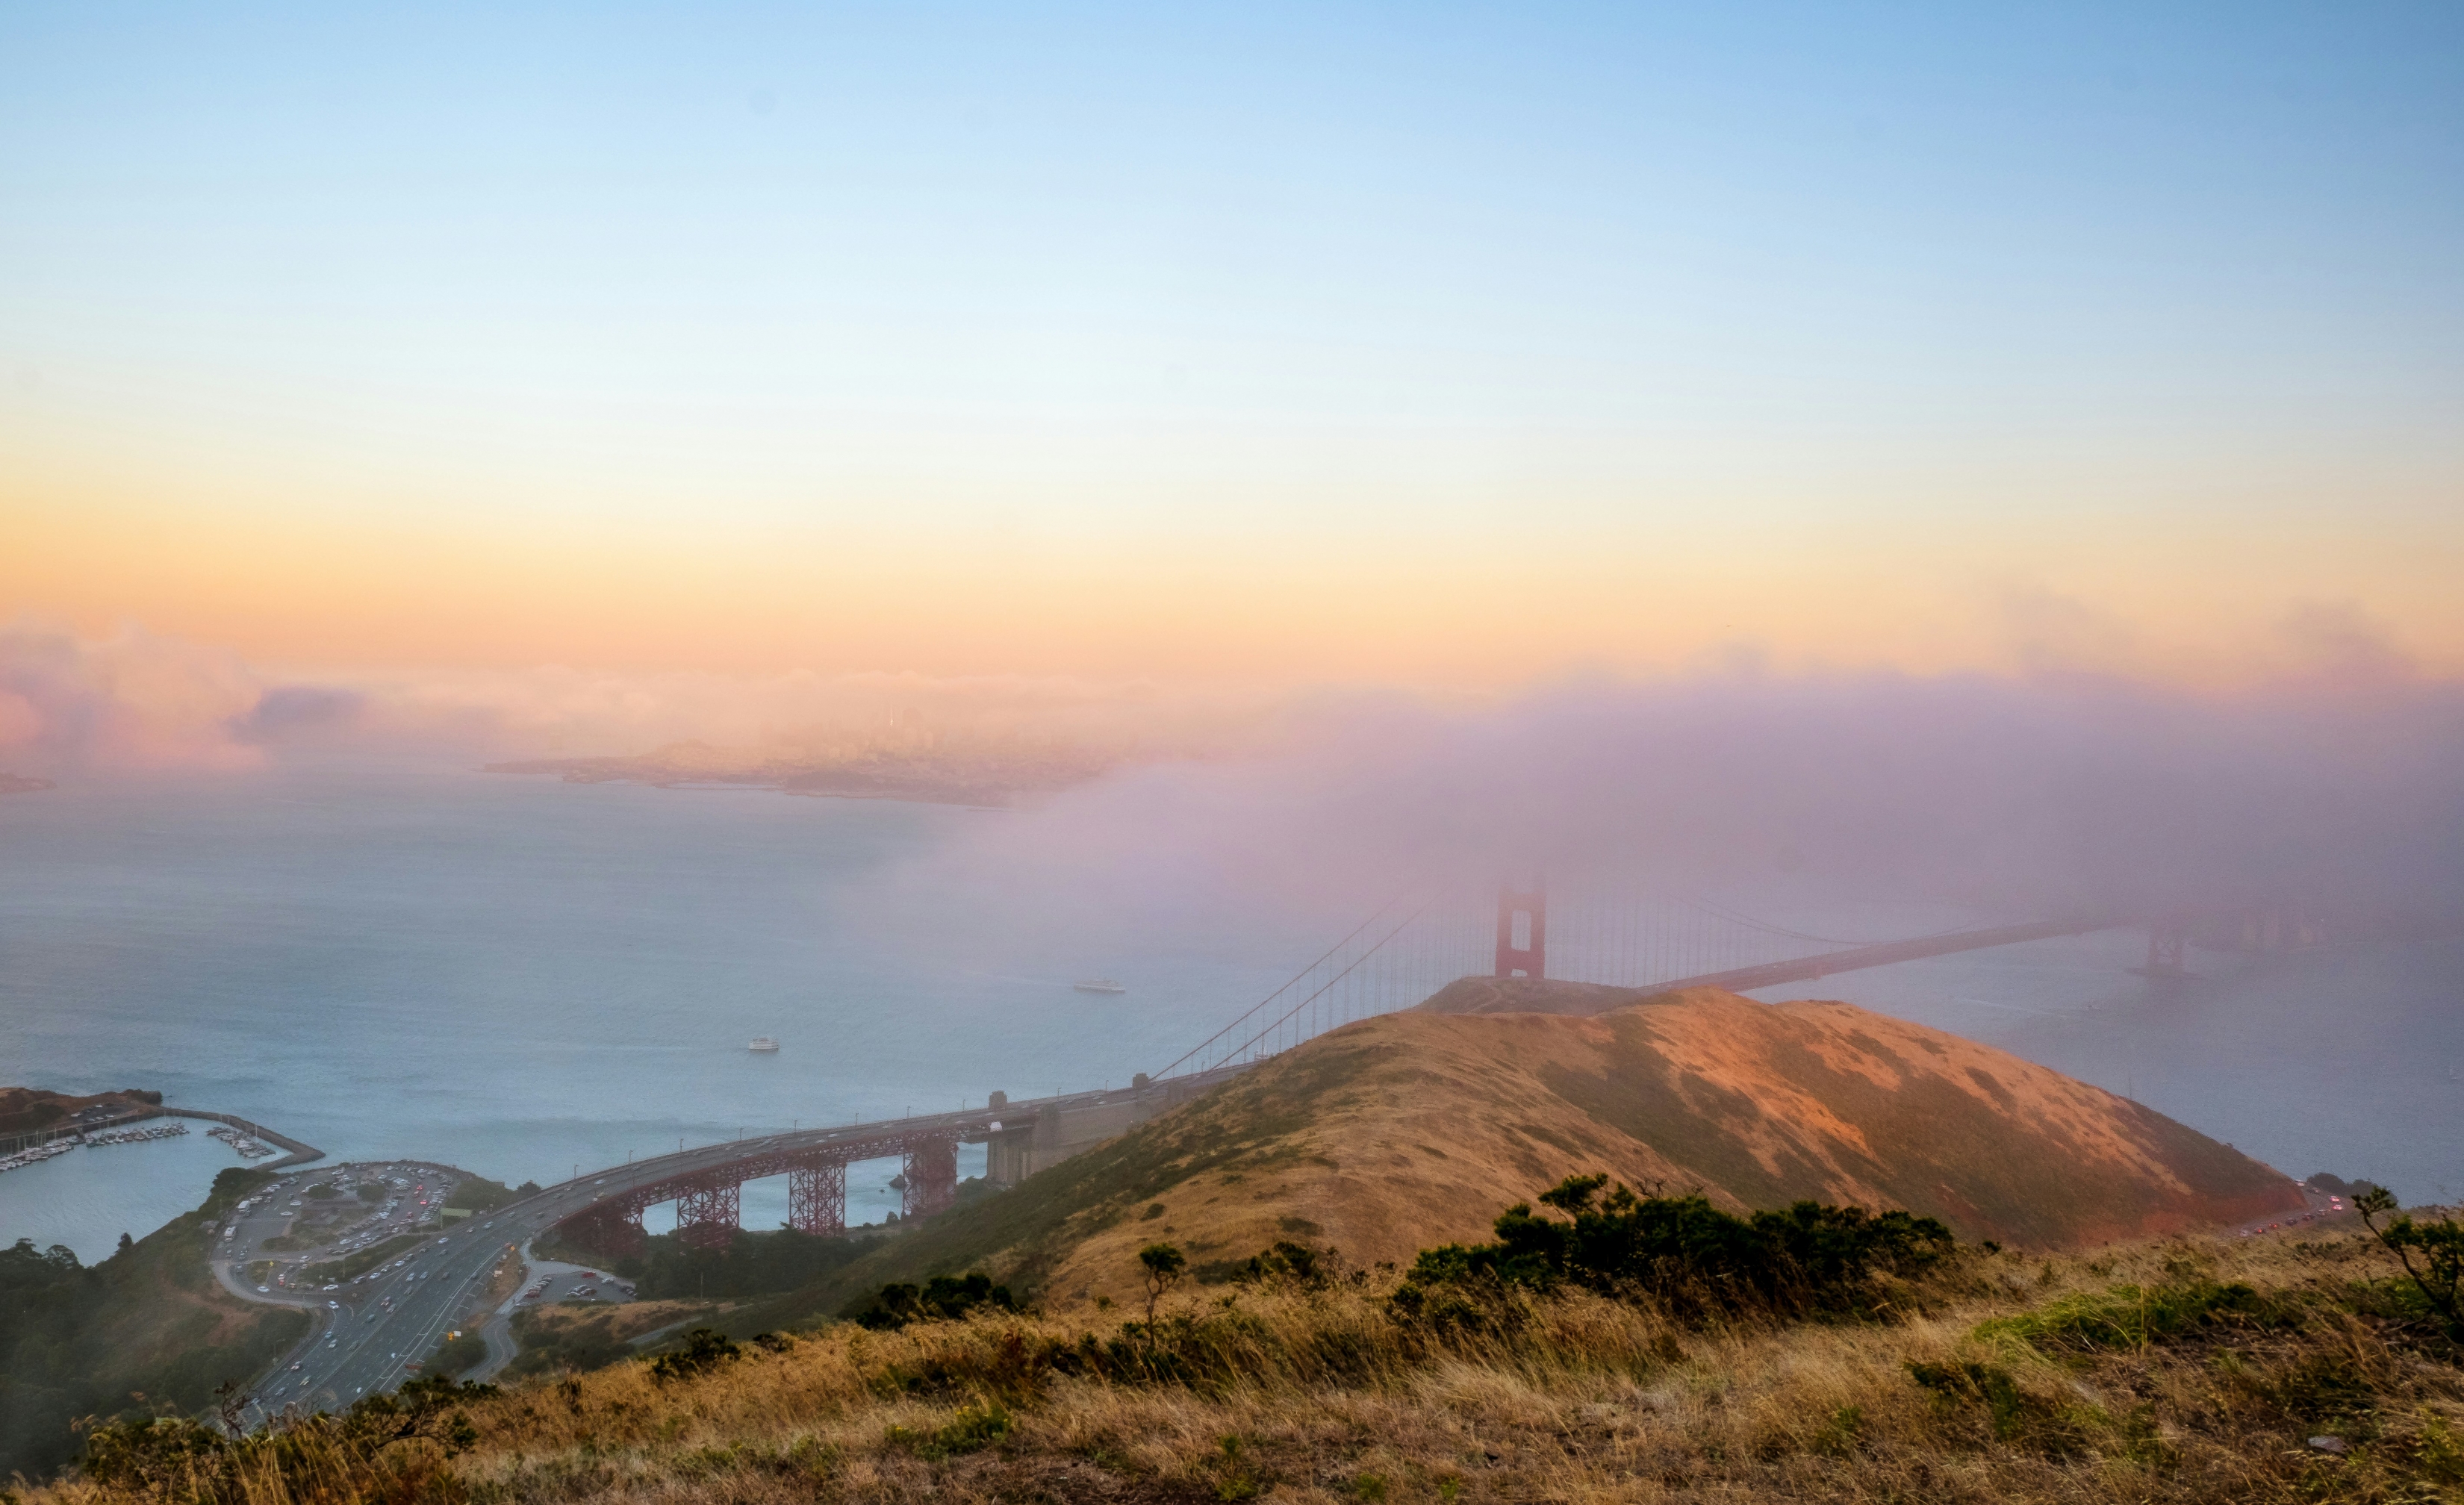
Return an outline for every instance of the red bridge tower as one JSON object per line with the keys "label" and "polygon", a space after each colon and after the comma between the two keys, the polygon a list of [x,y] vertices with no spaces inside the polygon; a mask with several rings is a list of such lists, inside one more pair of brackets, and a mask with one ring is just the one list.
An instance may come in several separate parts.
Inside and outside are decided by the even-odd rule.
{"label": "red bridge tower", "polygon": [[1547,918],[1545,878],[1535,874],[1529,890],[1518,890],[1509,883],[1500,883],[1494,975],[1502,978],[1524,976],[1537,979],[1545,976]]}

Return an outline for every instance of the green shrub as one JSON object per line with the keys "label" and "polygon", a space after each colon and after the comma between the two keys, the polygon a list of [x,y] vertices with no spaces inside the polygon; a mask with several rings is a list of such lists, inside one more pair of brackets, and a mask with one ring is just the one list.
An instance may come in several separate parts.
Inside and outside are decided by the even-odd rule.
{"label": "green shrub", "polygon": [[1007,1435],[1011,1425],[1008,1413],[997,1401],[961,1408],[947,1425],[928,1431],[893,1426],[886,1429],[885,1442],[935,1461],[987,1447]]}
{"label": "green shrub", "polygon": [[2044,1352],[2125,1350],[2171,1341],[2226,1321],[2276,1326],[2293,1316],[2245,1284],[2197,1280],[2146,1286],[2127,1284],[2062,1298],[2032,1312],[1987,1321],[1975,1330],[1980,1340],[2013,1339]]}
{"label": "green shrub", "polygon": [[1913,1382],[1932,1394],[1937,1407],[1949,1414],[1983,1409],[1991,1436],[1995,1442],[2016,1444],[2056,1458],[2076,1455],[2084,1450],[2084,1440],[2075,1418],[2056,1405],[2025,1394],[2008,1369],[1970,1362],[1942,1364],[1910,1361],[1905,1367]]}
{"label": "green shrub", "polygon": [[682,1347],[660,1355],[650,1363],[653,1380],[663,1382],[691,1378],[708,1372],[740,1357],[741,1348],[721,1333],[709,1327],[698,1327],[687,1334]]}
{"label": "green shrub", "polygon": [[913,1321],[957,1320],[976,1310],[1016,1311],[1018,1306],[1005,1286],[995,1285],[986,1275],[977,1272],[957,1277],[936,1275],[920,1287],[901,1281],[883,1286],[852,1318],[863,1326],[876,1330],[896,1330]]}
{"label": "green shrub", "polygon": [[102,1424],[90,1430],[80,1462],[90,1483],[169,1505],[244,1505],[267,1493],[268,1474],[279,1481],[275,1492],[294,1497],[429,1497],[418,1484],[433,1476],[433,1455],[415,1450],[399,1456],[411,1472],[389,1480],[393,1490],[370,1489],[379,1463],[397,1443],[429,1442],[449,1458],[473,1445],[478,1435],[464,1407],[467,1403],[498,1394],[495,1385],[455,1383],[440,1376],[420,1376],[390,1391],[363,1397],[340,1415],[321,1413],[245,1433],[235,1426],[243,1395],[226,1385],[220,1428],[172,1416],[145,1416]]}
{"label": "green shrub", "polygon": [[1528,1204],[1516,1204],[1495,1220],[1493,1244],[1444,1246],[1420,1253],[1397,1297],[1401,1308],[1425,1307],[1429,1289],[1483,1281],[1545,1290],[1567,1280],[1610,1295],[1640,1291],[1681,1309],[1840,1310],[1857,1306],[1877,1271],[1914,1273],[1938,1261],[1955,1248],[1949,1231],[1931,1217],[1805,1202],[1738,1219],[1699,1195],[1640,1197],[1620,1184],[1595,1202],[1606,1176],[1568,1177],[1539,1200],[1570,1216],[1563,1221],[1534,1214]]}
{"label": "green shrub", "polygon": [[[2395,1255],[2418,1294],[2441,1318],[2452,1335],[2464,1340],[2464,1297],[2459,1297],[2459,1286],[2464,1286],[2464,1227],[2452,1217],[2424,1222],[2399,1211],[2395,1196],[2383,1188],[2371,1187],[2358,1197],[2353,1205],[2373,1235]],[[2381,1229],[2376,1218],[2395,1213],[2387,1227]]]}
{"label": "green shrub", "polygon": [[1316,1249],[1288,1240],[1280,1240],[1243,1264],[1235,1277],[1245,1282],[1283,1281],[1309,1289],[1322,1289],[1336,1277],[1339,1265],[1333,1251]]}

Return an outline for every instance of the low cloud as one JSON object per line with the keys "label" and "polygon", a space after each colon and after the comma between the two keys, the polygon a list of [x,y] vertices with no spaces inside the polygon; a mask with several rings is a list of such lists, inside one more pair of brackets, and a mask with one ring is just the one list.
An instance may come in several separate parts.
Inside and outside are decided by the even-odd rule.
{"label": "low cloud", "polygon": [[357,691],[304,685],[285,685],[265,690],[247,713],[233,718],[230,725],[234,737],[245,743],[258,744],[345,729],[356,723],[364,707],[364,697]]}
{"label": "low cloud", "polygon": [[1608,870],[1681,888],[1774,883],[2036,913],[2291,897],[2315,905],[2451,914],[2464,906],[2464,687],[2426,677],[2357,614],[2321,606],[2285,622],[2285,671],[2272,684],[2204,694],[2071,668],[2012,676],[1786,675],[1744,665],[1673,680],[1573,680],[1505,699],[1452,703],[1388,691],[1305,697],[1053,678],[806,674],[630,676],[572,670],[381,677],[266,675],[221,650],[134,633],[97,643],[28,628],[0,633],[0,769],[52,776],[87,768],[246,768],[271,759],[366,750],[451,758],[629,753],[688,738],[728,747],[786,744],[913,719],[956,731],[1064,738],[1119,752],[1121,768],[1028,819],[988,822],[904,875],[907,891],[979,889],[1096,912],[1199,915],[1233,895],[1287,895],[1296,912],[1355,908],[1408,873]]}
{"label": "low cloud", "polygon": [[20,627],[0,631],[0,769],[54,775],[86,769],[244,768],[257,761],[257,754],[233,733],[233,724],[251,715],[264,690],[246,665],[230,653],[133,631],[105,641],[86,641],[65,632]]}
{"label": "low cloud", "polygon": [[894,724],[982,735],[1054,738],[1142,758],[1230,747],[1256,726],[1272,696],[1235,690],[1186,691],[1145,681],[1111,682],[1057,676],[929,676],[909,673],[631,674],[545,666],[524,671],[273,675],[222,649],[134,631],[99,641],[37,626],[0,630],[0,768],[56,775],[91,769],[247,769],[290,752],[358,750],[463,759],[633,754],[684,739],[735,748],[790,748],[876,732]]}
{"label": "low cloud", "polygon": [[2198,695],[2114,679],[1769,675],[1745,671],[1660,683],[1567,683],[1499,705],[1449,709],[1403,699],[1331,699],[1289,714],[1271,752],[1239,759],[1139,768],[1062,796],[1047,821],[992,825],[905,875],[908,895],[962,890],[1014,895],[1023,928],[1066,928],[1111,913],[1155,928],[1244,896],[1302,913],[1357,918],[1412,874],[1444,874],[1474,884],[1537,866],[1574,885],[1598,877],[1665,889],[1936,904],[2020,917],[2280,902],[2381,920],[2464,917],[2464,692],[2419,680],[2362,691],[2306,681],[2225,695]]}

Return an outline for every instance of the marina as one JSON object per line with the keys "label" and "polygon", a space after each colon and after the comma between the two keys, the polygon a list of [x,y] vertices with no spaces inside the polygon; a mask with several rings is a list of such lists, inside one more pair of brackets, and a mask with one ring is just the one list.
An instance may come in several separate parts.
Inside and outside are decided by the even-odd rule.
{"label": "marina", "polygon": [[115,1130],[59,1138],[0,1157],[0,1173],[39,1164],[63,1156],[81,1146],[99,1147],[130,1145],[185,1137],[189,1131],[186,1124],[174,1121],[168,1123],[141,1128]]}
{"label": "marina", "polygon": [[30,1147],[0,1158],[0,1172],[35,1165],[65,1155],[77,1146],[78,1142],[73,1139],[64,1139]]}
{"label": "marina", "polygon": [[218,1125],[208,1131],[209,1137],[225,1142],[246,1160],[253,1161],[270,1157],[279,1153],[277,1149],[231,1126]]}
{"label": "marina", "polygon": [[182,1137],[190,1132],[186,1123],[176,1120],[141,1128],[112,1130],[86,1136],[82,1143],[95,1146],[131,1145]]}

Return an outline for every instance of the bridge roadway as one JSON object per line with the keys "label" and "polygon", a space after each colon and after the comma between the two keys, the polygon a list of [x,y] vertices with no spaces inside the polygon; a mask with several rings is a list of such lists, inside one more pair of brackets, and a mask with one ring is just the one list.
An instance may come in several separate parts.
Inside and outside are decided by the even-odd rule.
{"label": "bridge roadway", "polygon": [[[1073,1109],[1118,1101],[1133,1095],[1129,1088],[1011,1101],[1001,1106],[769,1135],[706,1145],[585,1173],[429,1235],[402,1270],[336,1292],[270,1296],[233,1283],[226,1257],[215,1262],[225,1287],[249,1300],[310,1310],[318,1320],[311,1335],[280,1360],[257,1389],[255,1405],[259,1416],[296,1407],[302,1410],[338,1409],[408,1379],[458,1322],[472,1316],[501,1259],[518,1258],[521,1244],[603,1199],[679,1176],[749,1161],[925,1131],[954,1132],[961,1141],[982,1140],[996,1123],[1028,1123],[1045,1108]],[[1238,1065],[1149,1087],[1150,1092],[1208,1087],[1247,1068]]]}
{"label": "bridge roadway", "polygon": [[1640,992],[1656,993],[1713,987],[1736,992],[1824,978],[1837,973],[1892,965],[1907,961],[2121,927],[2130,921],[2108,916],[2051,921],[1959,931],[1900,941],[1863,945],[1781,961],[1650,984]]}

